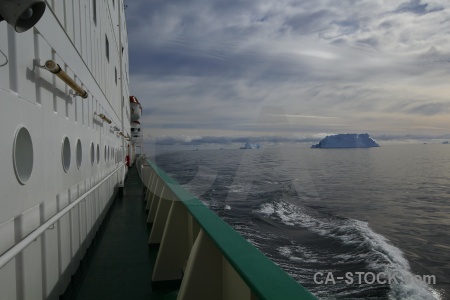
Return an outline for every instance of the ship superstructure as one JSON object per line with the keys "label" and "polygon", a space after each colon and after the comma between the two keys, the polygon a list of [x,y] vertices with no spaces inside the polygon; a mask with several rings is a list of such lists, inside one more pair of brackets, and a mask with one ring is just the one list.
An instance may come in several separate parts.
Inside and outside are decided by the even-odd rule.
{"label": "ship superstructure", "polygon": [[[63,293],[99,225],[111,200],[115,195],[126,174],[125,160],[133,161],[135,155],[127,150],[133,148],[130,114],[127,35],[123,0],[62,1],[28,1],[2,0],[0,7],[0,37],[0,153],[3,158],[0,162],[0,299],[56,299]],[[25,239],[34,238],[28,243]]]}
{"label": "ship superstructure", "polygon": [[[141,126],[140,119],[142,115],[142,107],[138,99],[134,96],[130,96],[130,107],[131,135],[130,139],[131,143],[130,155],[134,158],[136,155],[136,148],[141,148],[143,144],[143,132]],[[141,151],[142,153],[142,148]]]}

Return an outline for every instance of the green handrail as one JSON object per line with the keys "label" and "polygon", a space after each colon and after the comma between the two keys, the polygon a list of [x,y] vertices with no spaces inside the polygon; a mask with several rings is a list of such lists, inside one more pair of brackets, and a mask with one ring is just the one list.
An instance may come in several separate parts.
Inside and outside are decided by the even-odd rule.
{"label": "green handrail", "polygon": [[235,230],[216,215],[199,200],[188,192],[173,179],[164,172],[153,162],[147,159],[147,162],[150,166],[166,184],[172,192],[185,206],[190,213],[236,271],[246,283],[255,295],[260,299],[281,299],[285,300],[294,299],[317,299],[309,291],[291,277],[239,234]]}

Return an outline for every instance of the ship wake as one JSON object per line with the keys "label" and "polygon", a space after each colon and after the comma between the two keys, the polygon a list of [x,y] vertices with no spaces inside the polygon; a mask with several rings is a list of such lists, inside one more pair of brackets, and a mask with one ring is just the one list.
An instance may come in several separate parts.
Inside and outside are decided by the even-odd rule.
{"label": "ship wake", "polygon": [[[306,230],[314,234],[317,238],[311,238],[305,243],[300,239],[291,238],[289,243],[277,247],[276,251],[286,260],[275,260],[297,279],[322,298],[337,298],[404,299],[439,299],[433,289],[427,284],[418,280],[412,272],[409,264],[402,251],[390,243],[388,239],[372,230],[366,222],[322,214],[310,208],[302,207],[282,201],[275,201],[262,204],[254,212],[257,216],[286,226],[293,230]],[[326,285],[320,284],[316,281],[324,281],[327,273],[331,273],[335,278],[342,277],[345,279]],[[366,273],[381,274],[379,280],[372,283],[373,276],[364,277]],[[354,283],[345,282],[346,274],[351,274]],[[317,271],[324,275],[319,277],[313,278]],[[377,297],[385,291],[386,296]],[[364,273],[357,276],[358,272]],[[304,268],[299,272],[298,268]]]}

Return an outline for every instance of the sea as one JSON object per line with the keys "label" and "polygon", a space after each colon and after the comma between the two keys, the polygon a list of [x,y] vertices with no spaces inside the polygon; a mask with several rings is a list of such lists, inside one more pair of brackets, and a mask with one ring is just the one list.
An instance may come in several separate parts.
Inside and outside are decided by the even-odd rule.
{"label": "sea", "polygon": [[159,166],[295,279],[320,299],[450,299],[450,144],[408,144],[404,145],[389,145],[366,149],[314,149],[300,145],[281,145],[252,150],[222,149],[159,151],[154,158]]}

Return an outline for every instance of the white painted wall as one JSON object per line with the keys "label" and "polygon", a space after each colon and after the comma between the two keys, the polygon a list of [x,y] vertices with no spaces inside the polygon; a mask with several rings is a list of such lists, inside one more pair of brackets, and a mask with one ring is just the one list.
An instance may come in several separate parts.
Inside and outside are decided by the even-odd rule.
{"label": "white painted wall", "polygon": [[[114,73],[117,67],[118,78],[128,79],[128,75],[119,75],[121,55],[123,66],[128,65],[128,50],[122,56],[119,38],[119,12],[124,20],[122,1],[115,1],[114,9],[112,1],[97,0],[97,23],[93,21],[93,0],[48,0],[45,14],[36,27],[18,35],[6,22],[0,22],[0,50],[8,59],[8,64],[0,68],[0,188],[0,255],[114,170],[124,158],[118,161],[110,153],[121,152],[122,137],[116,135],[109,125],[94,116],[94,112],[102,113],[112,120],[111,126],[122,127],[122,96],[119,80],[116,85]],[[120,179],[118,175],[113,177],[98,191],[74,209],[12,261],[0,270],[0,299],[55,299],[63,292],[92,238]],[[17,180],[14,169],[13,147],[16,131],[23,126],[30,132],[33,148],[33,163],[31,176],[24,185]],[[33,60],[40,60],[41,65],[48,59],[54,59],[64,71],[89,93],[89,97],[85,99],[70,96],[68,87],[58,78],[49,72],[34,66]],[[62,165],[62,144],[65,137],[69,137],[71,154],[69,169],[65,172]],[[76,164],[76,144],[79,139],[82,146],[82,161],[79,169]],[[124,111],[129,111],[128,82],[124,82]],[[95,163],[91,164],[91,142],[95,148]],[[105,42],[107,36],[109,41],[109,62],[106,57]],[[125,135],[130,132],[129,121],[125,121]],[[122,38],[126,41],[126,28],[122,26]],[[97,163],[97,144],[100,149],[100,156]],[[5,61],[0,52],[0,66]],[[105,160],[105,145],[109,150]]]}

